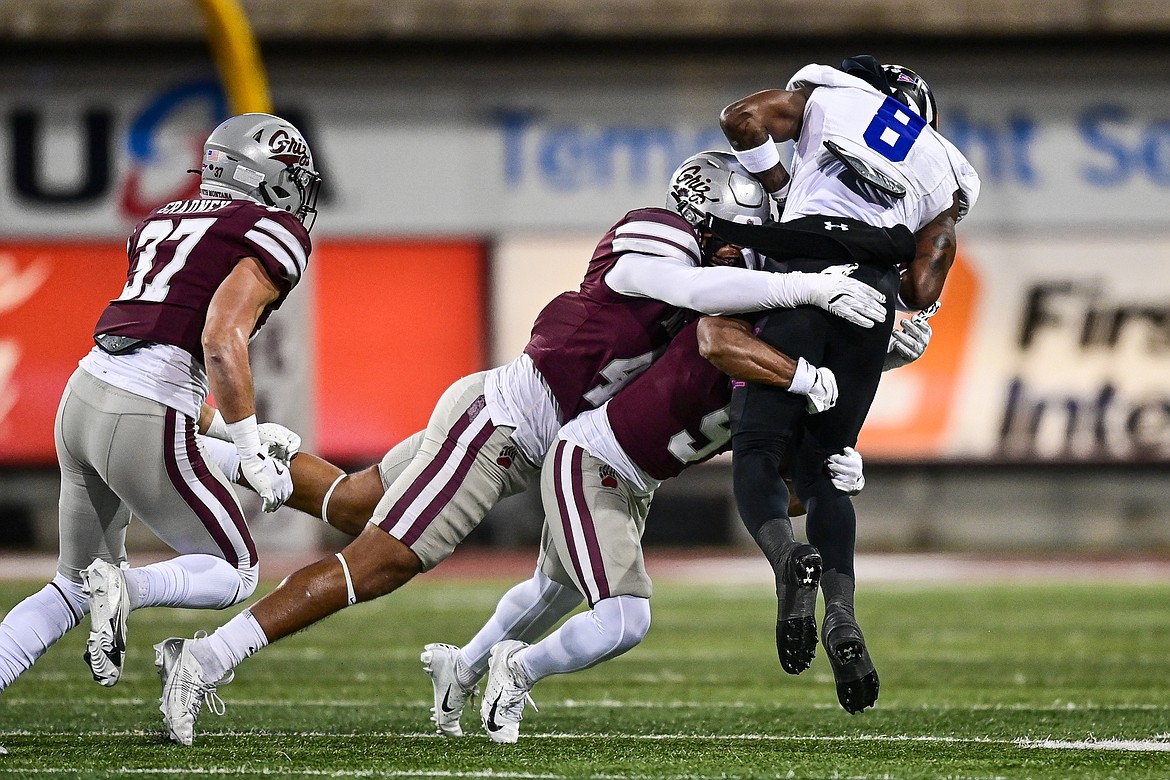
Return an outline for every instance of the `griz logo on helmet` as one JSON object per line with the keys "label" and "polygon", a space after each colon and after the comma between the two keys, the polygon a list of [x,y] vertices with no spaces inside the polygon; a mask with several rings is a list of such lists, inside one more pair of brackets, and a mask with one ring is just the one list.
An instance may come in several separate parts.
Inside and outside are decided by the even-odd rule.
{"label": "griz logo on helmet", "polygon": [[691,165],[680,171],[673,182],[672,191],[677,200],[695,205],[703,205],[709,202],[719,202],[718,198],[712,195],[714,188],[711,178],[702,175],[700,165]]}
{"label": "griz logo on helmet", "polygon": [[[268,144],[271,159],[281,162],[287,165],[293,165],[310,166],[307,144],[301,139],[292,135],[284,129],[278,129],[270,138]],[[255,140],[260,141],[259,136]]]}

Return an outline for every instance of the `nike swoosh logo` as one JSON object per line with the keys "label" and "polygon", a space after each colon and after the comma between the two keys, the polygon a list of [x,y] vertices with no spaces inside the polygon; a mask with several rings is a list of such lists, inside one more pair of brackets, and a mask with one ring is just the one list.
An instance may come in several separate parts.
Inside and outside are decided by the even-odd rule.
{"label": "nike swoosh logo", "polygon": [[503,726],[495,722],[495,719],[500,696],[498,696],[493,702],[489,712],[489,717],[486,726],[490,732],[495,732],[501,730]]}
{"label": "nike swoosh logo", "polygon": [[123,622],[119,613],[114,621],[112,649],[110,656],[113,661],[117,666],[121,666],[122,659],[126,649],[124,638],[124,631]]}
{"label": "nike swoosh logo", "polygon": [[449,713],[453,712],[456,708],[450,706],[449,697],[451,690],[451,686],[448,686],[441,704],[441,708],[444,713]]}

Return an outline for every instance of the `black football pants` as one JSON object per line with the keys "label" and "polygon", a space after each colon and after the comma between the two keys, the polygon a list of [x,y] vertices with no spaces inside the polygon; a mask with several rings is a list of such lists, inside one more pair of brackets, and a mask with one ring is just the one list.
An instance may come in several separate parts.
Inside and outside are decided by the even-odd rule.
{"label": "black football pants", "polygon": [[[886,321],[866,330],[814,306],[769,311],[755,322],[758,337],[793,358],[802,357],[815,366],[829,368],[835,375],[839,390],[838,403],[830,410],[810,416],[805,410],[805,397],[770,386],[750,382],[732,392],[732,437],[734,490],[741,518],[754,538],[763,522],[788,516],[789,494],[780,472],[783,465],[790,464],[796,492],[807,509],[806,528],[809,541],[821,551],[825,570],[835,569],[852,576],[856,518],[850,496],[833,487],[824,462],[831,455],[854,445],[876,393],[892,330],[899,275],[893,266],[861,265],[852,276],[886,294]],[[831,263],[802,264],[801,270],[817,271]]]}

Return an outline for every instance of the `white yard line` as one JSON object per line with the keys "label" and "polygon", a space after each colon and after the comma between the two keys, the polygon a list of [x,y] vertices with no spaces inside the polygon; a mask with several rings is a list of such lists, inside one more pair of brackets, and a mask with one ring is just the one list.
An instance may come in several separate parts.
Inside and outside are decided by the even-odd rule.
{"label": "white yard line", "polygon": [[1017,741],[1021,748],[1049,749],[1088,750],[1122,751],[1137,752],[1170,752],[1170,742],[1153,740],[1115,740],[1111,739],[1072,741],[1046,739],[1042,740],[1032,740],[1022,739]]}
{"label": "white yard line", "polygon": [[[1009,704],[997,703],[964,705],[948,704],[916,704],[905,706],[883,703],[881,710],[887,712],[1095,712],[1110,713],[1170,711],[1170,703],[1105,704],[1064,702],[1054,702],[1046,704],[1013,703]],[[542,708],[588,709],[681,710],[700,709],[709,710],[765,708],[777,709],[775,702],[746,702],[623,700],[589,700],[567,699],[558,701],[541,701]],[[48,698],[4,697],[5,706],[22,706],[41,707],[47,704],[66,705],[90,704],[96,706],[140,706],[157,704],[157,698],[108,698],[97,696]],[[432,700],[401,701],[397,700],[295,700],[297,707],[346,708],[384,708],[389,705],[426,711],[433,704]],[[293,699],[228,699],[224,702],[231,707],[288,707]],[[837,711],[838,705],[827,702],[793,705],[793,708]],[[26,733],[0,731],[0,736],[11,733]]]}
{"label": "white yard line", "polygon": [[[835,735],[719,734],[670,733],[658,734],[632,734],[589,732],[573,733],[548,732],[525,734],[524,741],[582,739],[601,740],[666,741],[803,742],[832,743],[866,742],[873,743],[982,745],[999,745],[1030,749],[1097,750],[1143,752],[1170,752],[1170,735],[1157,735],[1156,739],[1132,740],[1107,739],[1065,740],[1017,738],[965,737],[946,737],[927,735],[885,735],[881,734]],[[292,731],[263,729],[256,731],[230,730],[208,730],[200,732],[203,737],[262,738],[282,737],[342,739],[442,739],[433,732],[364,732]],[[158,734],[153,730],[132,729],[127,730],[49,731],[12,730],[0,732],[1,737],[25,736],[98,738],[115,737],[142,737]]]}

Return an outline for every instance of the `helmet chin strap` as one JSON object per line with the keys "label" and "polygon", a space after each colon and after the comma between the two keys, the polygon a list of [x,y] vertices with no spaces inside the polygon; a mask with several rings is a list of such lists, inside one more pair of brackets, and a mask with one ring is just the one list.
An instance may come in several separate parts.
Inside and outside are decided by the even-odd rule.
{"label": "helmet chin strap", "polygon": [[257,190],[264,205],[271,207],[275,207],[275,201],[266,190],[267,184],[266,182],[261,182],[257,189]]}

